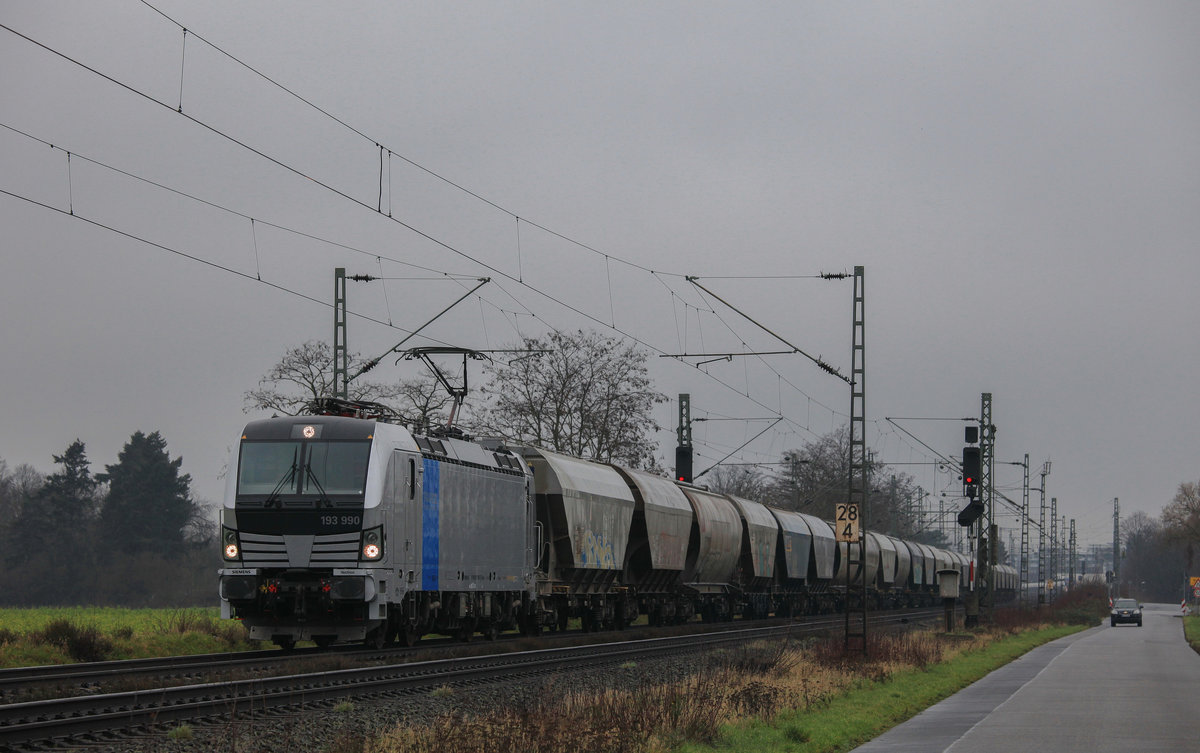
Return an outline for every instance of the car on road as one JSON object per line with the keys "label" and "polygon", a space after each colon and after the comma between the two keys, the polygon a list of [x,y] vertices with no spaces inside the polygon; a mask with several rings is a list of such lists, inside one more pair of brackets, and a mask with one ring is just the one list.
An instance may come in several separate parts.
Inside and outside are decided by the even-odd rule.
{"label": "car on road", "polygon": [[1141,605],[1134,599],[1122,598],[1116,600],[1112,606],[1110,618],[1110,625],[1113,627],[1123,623],[1131,623],[1142,627],[1142,610]]}

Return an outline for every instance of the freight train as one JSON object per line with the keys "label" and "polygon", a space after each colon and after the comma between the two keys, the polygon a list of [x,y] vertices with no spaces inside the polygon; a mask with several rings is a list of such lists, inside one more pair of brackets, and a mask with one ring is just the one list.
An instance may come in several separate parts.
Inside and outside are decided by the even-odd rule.
{"label": "freight train", "polygon": [[[864,566],[871,607],[886,608],[932,604],[938,595],[937,571],[957,569],[964,591],[974,574],[965,555],[877,533],[867,533],[865,562],[852,561],[826,521],[631,469],[456,433],[425,437],[369,414],[370,406],[325,400],[326,415],[269,418],[247,424],[231,459],[222,517],[223,568],[218,572],[222,617],[242,620],[253,637],[289,648],[302,639],[323,646],[346,640],[381,646],[396,639],[410,645],[427,633],[494,638],[502,630],[519,629],[527,634],[564,629],[572,616],[580,619],[584,630],[620,629],[645,614],[652,625],[770,615],[793,615],[833,610],[845,605],[847,576],[857,580]],[[1016,592],[1019,580],[1013,567],[1000,566],[995,578],[998,599]]]}

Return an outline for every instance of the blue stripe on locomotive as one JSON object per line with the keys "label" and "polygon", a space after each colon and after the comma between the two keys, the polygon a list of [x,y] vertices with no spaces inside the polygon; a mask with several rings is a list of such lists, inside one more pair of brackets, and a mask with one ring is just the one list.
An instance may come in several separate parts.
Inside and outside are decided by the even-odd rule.
{"label": "blue stripe on locomotive", "polygon": [[423,459],[422,516],[422,589],[428,591],[438,591],[440,549],[439,542],[440,463],[435,460]]}

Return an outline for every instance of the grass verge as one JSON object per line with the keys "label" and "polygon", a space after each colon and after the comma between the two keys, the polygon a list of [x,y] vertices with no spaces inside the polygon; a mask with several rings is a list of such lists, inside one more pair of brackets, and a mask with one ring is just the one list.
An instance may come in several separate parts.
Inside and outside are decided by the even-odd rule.
{"label": "grass verge", "polygon": [[867,657],[845,655],[843,639],[761,642],[717,653],[699,662],[691,674],[640,686],[621,680],[631,669],[615,667],[601,688],[573,691],[550,684],[505,707],[481,714],[450,711],[427,725],[401,724],[382,734],[343,740],[336,753],[353,748],[389,753],[547,753],[569,750],[579,753],[650,753],[753,750],[769,752],[828,753],[847,750],[899,723],[1039,645],[1098,624],[1108,612],[1102,591],[1078,593],[1042,610],[999,609],[987,628],[947,635],[930,631],[894,634],[872,634]]}
{"label": "grass verge", "polygon": [[821,707],[780,713],[769,723],[755,720],[727,726],[716,746],[686,745],[680,749],[689,753],[717,750],[752,750],[763,753],[830,753],[849,750],[875,737],[1040,645],[1087,628],[1081,625],[1050,626],[1008,636],[977,649],[965,652],[950,660],[919,669],[904,670],[878,681],[860,680],[852,683],[850,689]]}
{"label": "grass verge", "polygon": [[1183,618],[1185,637],[1190,646],[1200,654],[1200,615],[1186,615]]}
{"label": "grass verge", "polygon": [[132,609],[76,607],[35,609],[0,609],[0,667],[13,667],[235,651],[258,648],[258,643],[249,641],[242,623],[220,619],[218,610],[206,608],[180,609]]}

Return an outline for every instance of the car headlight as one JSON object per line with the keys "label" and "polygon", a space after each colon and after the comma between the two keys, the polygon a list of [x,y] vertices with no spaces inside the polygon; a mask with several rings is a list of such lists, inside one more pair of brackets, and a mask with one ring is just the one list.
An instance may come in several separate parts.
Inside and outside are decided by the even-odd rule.
{"label": "car headlight", "polygon": [[361,559],[369,561],[376,561],[382,558],[383,554],[383,546],[382,527],[377,527],[364,531],[361,540]]}
{"label": "car headlight", "polygon": [[225,560],[238,560],[240,557],[240,548],[238,536],[236,530],[225,528],[223,534],[223,555]]}

